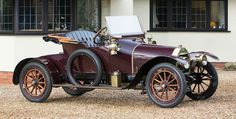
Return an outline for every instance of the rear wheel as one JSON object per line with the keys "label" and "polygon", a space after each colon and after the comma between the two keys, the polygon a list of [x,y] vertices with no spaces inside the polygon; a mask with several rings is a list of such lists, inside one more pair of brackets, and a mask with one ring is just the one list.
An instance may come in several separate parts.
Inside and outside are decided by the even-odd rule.
{"label": "rear wheel", "polygon": [[156,104],[161,107],[163,107],[168,108],[177,106],[180,102],[181,103],[185,96],[186,90],[186,82],[185,77],[181,70],[180,70],[173,65],[168,63],[162,63],[154,66],[149,72],[147,76],[146,83],[145,81],[147,92],[151,100]]}
{"label": "rear wheel", "polygon": [[50,75],[48,71],[45,66],[40,63],[36,62],[29,62],[22,70],[20,76],[20,80],[19,82],[21,91],[25,98],[32,102],[42,102],[46,100],[49,96],[51,92],[52,88],[52,83]]}
{"label": "rear wheel", "polygon": [[205,66],[202,66],[198,64],[197,65],[193,70],[191,74],[192,79],[189,79],[189,84],[191,88],[190,92],[187,92],[186,95],[192,99],[195,100],[204,100],[210,98],[215,92],[217,88],[218,84],[218,78],[217,73],[215,69],[212,64],[208,62],[209,63]]}
{"label": "rear wheel", "polygon": [[79,96],[85,93],[87,91],[84,91],[75,87],[62,87],[64,91],[68,94],[72,96]]}

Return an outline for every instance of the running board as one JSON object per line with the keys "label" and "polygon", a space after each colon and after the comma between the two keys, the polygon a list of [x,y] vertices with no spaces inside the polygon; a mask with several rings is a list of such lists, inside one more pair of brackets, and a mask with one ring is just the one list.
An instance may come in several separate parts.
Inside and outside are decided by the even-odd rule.
{"label": "running board", "polygon": [[70,84],[53,84],[54,87],[74,87],[82,89],[104,89],[117,90],[121,90],[125,88],[122,87],[113,87],[109,85],[105,85],[93,86],[82,86]]}

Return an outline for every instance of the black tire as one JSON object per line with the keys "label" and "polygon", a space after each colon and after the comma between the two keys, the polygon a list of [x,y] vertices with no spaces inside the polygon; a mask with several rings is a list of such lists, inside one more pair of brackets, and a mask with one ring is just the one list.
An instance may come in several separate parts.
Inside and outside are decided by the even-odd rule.
{"label": "black tire", "polygon": [[76,88],[72,87],[74,88],[66,87],[62,87],[64,91],[68,94],[72,96],[80,96],[85,93],[87,92],[80,89]]}
{"label": "black tire", "polygon": [[[194,68],[198,68],[192,73],[191,72],[191,76],[197,80],[192,81],[188,82],[191,84],[189,84],[191,88],[190,92],[187,92],[186,95],[190,98],[194,100],[205,100],[211,97],[215,92],[218,86],[218,76],[216,71],[214,67],[211,63],[208,62],[206,66],[200,66],[198,65]],[[197,89],[197,92],[195,92],[195,89]]]}
{"label": "black tire", "polygon": [[[185,96],[186,92],[186,81],[185,76],[182,71],[173,65],[168,63],[162,63],[154,66],[148,73],[145,84],[146,85],[147,93],[150,99],[156,104],[161,107],[166,108],[171,108],[176,106],[182,102]],[[172,94],[173,95],[172,98],[168,99],[171,95]],[[167,77],[167,73],[169,74]]]}
{"label": "black tire", "polygon": [[47,69],[43,64],[36,62],[29,62],[29,63],[25,65],[20,74],[19,84],[20,86],[21,91],[24,97],[28,100],[32,102],[42,102],[46,100],[50,95],[52,88],[52,82],[51,77]]}
{"label": "black tire", "polygon": [[102,78],[103,69],[102,66],[101,62],[97,55],[93,52],[87,49],[81,49],[74,51],[69,57],[67,63],[66,68],[67,66],[67,72],[68,78],[71,83],[75,85],[80,85],[81,87],[81,84],[77,82],[72,73],[72,66],[73,68],[72,64],[75,59],[79,56],[86,56],[90,58],[96,66],[96,74],[93,81],[89,86],[97,86],[100,82]]}

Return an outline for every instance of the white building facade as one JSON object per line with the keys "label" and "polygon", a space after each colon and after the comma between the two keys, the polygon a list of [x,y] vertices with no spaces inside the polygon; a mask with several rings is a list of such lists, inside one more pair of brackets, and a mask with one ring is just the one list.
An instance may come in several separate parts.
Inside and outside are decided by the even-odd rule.
{"label": "white building facade", "polygon": [[[235,13],[236,9],[236,0],[167,0],[141,0],[74,0],[69,0],[68,4],[65,0],[32,0],[23,0],[23,2],[19,0],[14,1],[11,3],[5,1],[9,0],[0,0],[0,50],[1,57],[0,60],[0,71],[13,71],[17,63],[21,60],[28,57],[37,57],[43,55],[52,54],[62,52],[61,46],[53,43],[47,43],[42,40],[43,36],[49,33],[58,32],[65,32],[75,30],[82,28],[96,30],[100,27],[105,26],[104,16],[120,16],[137,15],[144,31],[147,37],[150,37],[158,43],[156,44],[175,46],[182,45],[190,51],[208,51],[216,55],[220,58],[220,62],[236,62],[236,55],[234,54],[236,41],[236,17]],[[8,8],[4,8],[4,6],[11,6]],[[10,8],[14,9],[11,12]],[[91,15],[91,18],[86,18]]]}

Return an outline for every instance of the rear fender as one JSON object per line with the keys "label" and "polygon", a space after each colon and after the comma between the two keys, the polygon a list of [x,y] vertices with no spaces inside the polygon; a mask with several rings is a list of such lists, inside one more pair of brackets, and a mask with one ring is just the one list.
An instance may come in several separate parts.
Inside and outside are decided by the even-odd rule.
{"label": "rear fender", "polygon": [[12,80],[13,84],[17,85],[18,83],[19,85],[19,80],[20,74],[24,66],[30,61],[34,59],[35,58],[29,58],[25,59],[19,62],[16,66],[14,70],[13,77],[13,82]]}
{"label": "rear fender", "polygon": [[14,71],[13,78],[13,82],[15,85],[19,84],[19,82],[20,74],[25,65],[30,62],[37,62],[43,64],[47,69],[52,79],[52,82],[55,83],[60,83],[61,81],[61,76],[58,69],[56,67],[49,59],[41,58],[28,58],[23,60],[19,63],[18,63]]}
{"label": "rear fender", "polygon": [[35,60],[43,64],[47,69],[51,77],[53,84],[56,84],[61,83],[63,76],[58,69],[56,65],[57,64],[54,64],[51,60],[44,58],[37,58],[39,59]]}

